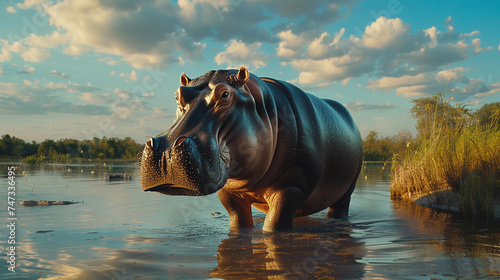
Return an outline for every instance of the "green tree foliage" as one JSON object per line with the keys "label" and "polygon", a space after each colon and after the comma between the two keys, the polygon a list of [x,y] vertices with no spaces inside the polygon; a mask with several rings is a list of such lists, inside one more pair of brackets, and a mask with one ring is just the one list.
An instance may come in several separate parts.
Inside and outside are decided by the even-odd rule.
{"label": "green tree foliage", "polygon": [[412,115],[417,122],[417,138],[422,139],[430,139],[439,137],[439,134],[445,134],[454,131],[459,131],[465,126],[469,124],[471,114],[465,106],[459,105],[452,106],[445,98],[446,97],[441,94],[434,95],[436,96],[414,99],[411,101],[415,104],[411,110]]}
{"label": "green tree foliage", "polygon": [[376,131],[370,131],[369,133],[363,141],[364,161],[387,161],[391,159],[395,154],[399,154],[404,152],[408,145],[413,141],[411,134],[407,132],[403,132],[399,133],[394,136],[390,137],[381,138]]}
{"label": "green tree foliage", "polygon": [[37,153],[38,146],[36,142],[28,143],[21,139],[14,137],[12,137],[8,134],[4,134],[0,140],[0,156],[13,157],[25,157],[29,155]]}
{"label": "green tree foliage", "polygon": [[478,124],[481,126],[489,128],[489,127],[493,128],[500,129],[500,102],[494,102],[496,103],[491,103],[483,105],[476,113]]}
{"label": "green tree foliage", "polygon": [[100,139],[95,137],[91,140],[63,139],[55,141],[48,138],[40,143],[33,142],[28,143],[21,139],[5,134],[0,140],[0,157],[17,157],[26,158],[30,156],[33,158],[45,158],[62,161],[72,158],[97,159],[118,159],[135,160],[138,153],[142,150],[142,146],[129,137],[124,139],[114,138],[105,138]]}

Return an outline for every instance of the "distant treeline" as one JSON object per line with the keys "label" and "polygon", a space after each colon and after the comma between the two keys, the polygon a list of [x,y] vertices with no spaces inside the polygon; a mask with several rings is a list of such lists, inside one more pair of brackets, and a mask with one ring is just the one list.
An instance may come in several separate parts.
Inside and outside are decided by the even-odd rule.
{"label": "distant treeline", "polygon": [[95,137],[91,140],[61,139],[56,141],[47,139],[40,143],[33,141],[30,143],[9,134],[4,134],[0,140],[0,157],[5,158],[28,158],[32,160],[30,161],[48,159],[62,162],[72,158],[93,159],[114,159],[135,160],[138,153],[142,150],[142,145],[138,143],[129,137],[123,139],[115,138],[110,138],[104,137],[101,139]]}
{"label": "distant treeline", "polygon": [[[36,163],[44,160],[51,160],[59,162],[65,162],[71,159],[114,159],[135,160],[138,153],[142,150],[143,146],[129,137],[122,139],[105,137],[101,139],[95,137],[91,140],[61,139],[56,141],[48,139],[41,142],[27,142],[19,138],[5,134],[0,140],[0,158],[18,158],[27,159],[27,162]],[[412,141],[411,134],[403,132],[391,137],[380,138],[377,132],[371,131],[367,137],[363,140],[364,156],[364,161],[386,161],[391,159],[394,154],[404,150],[408,144]]]}
{"label": "distant treeline", "polygon": [[397,154],[403,153],[406,149],[413,141],[411,133],[407,132],[401,132],[391,137],[380,137],[376,131],[370,131],[369,133],[363,141],[364,161],[386,161],[391,160],[394,155]]}
{"label": "distant treeline", "polygon": [[[21,158],[30,163],[38,163],[44,160],[51,160],[59,162],[65,162],[71,159],[114,159],[135,160],[138,153],[142,150],[143,146],[129,137],[122,139],[105,137],[101,139],[95,137],[91,140],[61,139],[56,141],[48,139],[41,142],[27,142],[24,140],[5,133],[0,140],[0,158]],[[411,134],[403,132],[391,137],[380,138],[377,132],[371,131],[367,137],[363,140],[364,156],[364,161],[386,161],[391,159],[394,154],[404,150],[408,144],[412,141]]]}

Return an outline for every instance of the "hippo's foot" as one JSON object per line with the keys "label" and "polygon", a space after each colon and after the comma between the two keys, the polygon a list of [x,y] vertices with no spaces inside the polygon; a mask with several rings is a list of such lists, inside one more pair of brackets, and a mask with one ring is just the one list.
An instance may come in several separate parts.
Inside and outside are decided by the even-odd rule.
{"label": "hippo's foot", "polygon": [[[275,191],[265,198],[268,208],[267,214],[264,222],[263,229],[265,231],[275,232],[280,231],[291,231],[293,228],[293,219],[294,219],[297,206],[303,201],[303,194],[301,190],[295,187],[289,187]],[[228,212],[230,220],[230,230],[238,230],[242,228],[246,228],[253,227],[253,222],[251,208],[251,201],[242,195],[241,193],[228,191],[222,189],[218,191],[219,199]]]}
{"label": "hippo's foot", "polygon": [[330,205],[329,210],[327,216],[331,218],[346,218],[348,215],[350,201],[351,197],[349,197],[335,203],[331,206]]}

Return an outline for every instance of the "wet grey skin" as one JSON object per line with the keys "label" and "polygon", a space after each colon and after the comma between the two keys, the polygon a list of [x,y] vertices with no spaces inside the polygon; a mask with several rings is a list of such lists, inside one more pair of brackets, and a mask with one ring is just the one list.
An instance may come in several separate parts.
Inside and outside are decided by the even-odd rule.
{"label": "wet grey skin", "polygon": [[294,217],[308,215],[329,208],[328,216],[338,218],[347,217],[350,199],[362,164],[362,141],[358,130],[347,110],[339,102],[319,98],[303,91],[290,83],[269,78],[259,78],[243,67],[238,70],[224,70],[210,71],[194,80],[182,73],[180,80],[181,84],[175,94],[178,105],[174,122],[170,128],[148,140],[141,156],[141,183],[143,190],[159,192],[168,195],[183,195],[194,196],[207,195],[217,192],[220,200],[228,212],[230,219],[230,229],[235,230],[253,226],[251,211],[252,206],[267,214],[263,227],[264,231],[292,231]]}

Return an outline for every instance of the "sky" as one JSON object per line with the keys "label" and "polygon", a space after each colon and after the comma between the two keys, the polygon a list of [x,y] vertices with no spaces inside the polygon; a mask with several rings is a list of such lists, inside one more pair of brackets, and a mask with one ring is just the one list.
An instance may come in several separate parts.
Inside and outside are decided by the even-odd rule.
{"label": "sky", "polygon": [[275,0],[146,0],[142,1],[122,0],[33,0],[17,1],[5,0],[0,2],[0,135],[9,134],[28,141],[65,138],[86,139],[109,137],[131,137],[141,143],[171,126],[176,109],[175,94],[182,72],[194,79],[210,70],[246,67],[255,75],[288,81],[317,96],[337,100],[349,109],[364,138],[372,129],[384,137],[407,131],[415,134],[415,123],[411,115],[412,99],[443,93],[451,104],[465,104],[474,111],[487,103],[500,101],[500,75],[498,68],[500,61],[500,1],[406,1],[392,0],[378,1],[342,0],[338,1],[302,0],[279,1]]}

